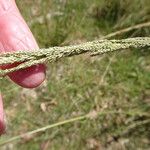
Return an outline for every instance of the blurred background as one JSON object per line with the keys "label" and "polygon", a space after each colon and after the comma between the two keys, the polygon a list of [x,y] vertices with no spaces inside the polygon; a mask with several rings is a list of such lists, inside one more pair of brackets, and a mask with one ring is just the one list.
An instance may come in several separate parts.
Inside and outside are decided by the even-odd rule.
{"label": "blurred background", "polygon": [[[82,149],[89,150],[110,150],[141,149],[148,150],[150,147],[150,121],[148,122],[150,111],[150,55],[149,51],[144,49],[136,50],[131,49],[124,51],[112,53],[100,56],[92,57],[85,55],[62,59],[58,62],[47,64],[47,80],[38,88],[31,90],[21,88],[12,83],[8,79],[0,80],[0,87],[5,100],[4,104],[7,120],[7,134],[0,139],[9,138],[31,130],[34,130],[47,125],[78,116],[84,115],[89,113],[93,114],[90,118],[80,121],[53,128],[44,132],[23,138],[20,142],[14,142],[7,144],[0,148],[6,150],[50,150],[69,150],[78,150]],[[41,48],[46,48],[52,46],[61,46],[81,43],[101,38],[109,33],[150,21],[150,0],[56,0],[17,0],[18,6],[24,17],[31,29]],[[129,37],[146,36],[150,36],[150,27],[145,27],[132,30],[130,32],[122,33],[111,38],[120,39]],[[98,112],[104,112],[109,110],[121,112],[117,114],[95,115]],[[129,115],[122,112],[133,112]]]}

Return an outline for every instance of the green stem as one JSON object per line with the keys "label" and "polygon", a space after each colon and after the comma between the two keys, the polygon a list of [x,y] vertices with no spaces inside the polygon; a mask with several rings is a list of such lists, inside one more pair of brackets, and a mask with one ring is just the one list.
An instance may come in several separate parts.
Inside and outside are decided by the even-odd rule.
{"label": "green stem", "polygon": [[[0,146],[2,146],[15,141],[20,140],[24,137],[32,135],[38,133],[43,132],[49,129],[60,126],[70,123],[77,122],[75,121],[80,121],[86,119],[90,119],[92,118],[92,114],[90,113],[87,114],[82,116],[81,116],[70,119],[56,123],[52,124],[53,125],[48,125],[44,127],[31,131],[28,132],[17,136],[13,137],[12,138],[0,141]],[[109,111],[105,111],[103,112],[99,112],[95,113],[98,115],[96,116],[100,116],[112,114],[123,114],[133,116],[137,115],[148,116],[149,118],[149,115],[145,113],[137,112],[133,111],[125,112]]]}

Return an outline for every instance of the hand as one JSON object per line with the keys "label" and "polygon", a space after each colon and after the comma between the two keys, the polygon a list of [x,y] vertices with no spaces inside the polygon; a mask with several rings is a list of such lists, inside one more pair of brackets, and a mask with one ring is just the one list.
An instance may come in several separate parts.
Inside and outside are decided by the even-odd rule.
{"label": "hand", "polygon": [[[19,11],[16,5],[15,0],[0,0],[0,53],[9,52],[20,50],[29,50],[38,49],[38,46],[30,30],[19,12]],[[45,67],[43,64],[39,64],[28,68],[11,73],[8,74],[11,80],[12,80],[19,85],[26,88],[32,88],[36,87],[42,83],[44,81],[45,77]],[[5,129],[4,117],[3,110],[2,98],[0,94],[0,134],[4,133]],[[1,69],[7,68],[11,68],[12,66],[12,65],[8,65],[6,66],[1,66]],[[16,65],[18,64],[13,64],[13,66]]]}

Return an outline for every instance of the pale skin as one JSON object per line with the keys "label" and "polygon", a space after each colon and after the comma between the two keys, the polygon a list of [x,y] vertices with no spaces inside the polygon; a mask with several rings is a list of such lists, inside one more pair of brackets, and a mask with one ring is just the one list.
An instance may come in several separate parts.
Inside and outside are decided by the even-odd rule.
{"label": "pale skin", "polygon": [[[0,53],[16,51],[21,50],[29,50],[38,49],[38,45],[26,23],[20,13],[16,5],[15,0],[0,0]],[[9,78],[14,82],[19,85],[26,88],[34,88],[38,86],[44,81],[45,77],[45,65],[41,64],[39,64],[23,70],[21,70],[8,74]],[[0,94],[0,134],[4,133],[5,131],[5,126],[3,108],[2,97]],[[13,65],[9,65],[5,66],[1,66],[0,65],[1,69],[6,68],[11,68],[12,66]],[[13,64],[16,65],[18,64]]]}

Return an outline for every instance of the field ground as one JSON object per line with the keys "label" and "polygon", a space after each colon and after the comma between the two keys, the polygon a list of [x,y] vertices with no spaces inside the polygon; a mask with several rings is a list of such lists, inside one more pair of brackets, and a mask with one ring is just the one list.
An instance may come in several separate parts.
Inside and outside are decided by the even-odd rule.
{"label": "field ground", "polygon": [[[1,140],[9,138],[31,130],[34,130],[44,126],[89,113],[93,114],[90,119],[86,119],[53,128],[44,132],[23,139],[19,142],[15,142],[5,145],[0,149],[9,150],[13,149],[26,150],[45,150],[52,149],[68,150],[92,149],[97,150],[102,149],[115,150],[123,150],[127,149],[132,150],[142,149],[147,150],[150,148],[150,120],[150,94],[150,51],[145,49],[135,50],[134,49],[108,54],[102,56],[90,57],[86,55],[63,59],[58,62],[48,64],[47,79],[39,88],[31,90],[24,89],[15,85],[6,79],[0,81],[0,87],[3,94],[5,110],[7,119],[7,134],[1,138]],[[25,0],[23,1],[17,0],[20,9],[31,28],[40,46],[40,47],[59,46],[74,44],[97,39],[112,32],[144,22],[150,21],[150,0],[144,0],[82,0]],[[122,38],[140,36],[150,36],[150,27],[138,29],[112,38]],[[113,111],[119,112],[116,114],[113,113],[104,115],[97,115],[98,112],[106,112]]]}

